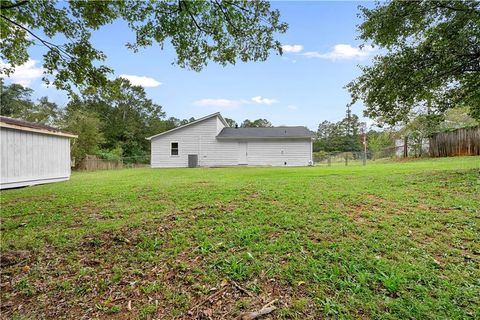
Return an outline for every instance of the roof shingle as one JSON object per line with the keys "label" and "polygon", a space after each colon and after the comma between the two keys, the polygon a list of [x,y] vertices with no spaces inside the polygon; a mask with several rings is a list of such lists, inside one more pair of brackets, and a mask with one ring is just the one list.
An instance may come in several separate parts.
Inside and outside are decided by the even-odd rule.
{"label": "roof shingle", "polygon": [[217,136],[217,138],[222,139],[243,139],[280,138],[312,138],[313,135],[312,132],[305,127],[301,126],[284,126],[280,127],[254,128],[223,128],[221,132]]}

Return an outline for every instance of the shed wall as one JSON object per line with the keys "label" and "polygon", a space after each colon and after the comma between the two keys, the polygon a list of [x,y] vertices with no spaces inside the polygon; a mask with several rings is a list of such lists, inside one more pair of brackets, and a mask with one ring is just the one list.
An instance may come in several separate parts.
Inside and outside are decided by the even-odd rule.
{"label": "shed wall", "polygon": [[68,180],[71,172],[70,167],[70,139],[66,137],[45,134],[19,130],[6,128],[1,127],[0,130],[1,154],[0,159],[0,189],[24,186],[59,181]]}

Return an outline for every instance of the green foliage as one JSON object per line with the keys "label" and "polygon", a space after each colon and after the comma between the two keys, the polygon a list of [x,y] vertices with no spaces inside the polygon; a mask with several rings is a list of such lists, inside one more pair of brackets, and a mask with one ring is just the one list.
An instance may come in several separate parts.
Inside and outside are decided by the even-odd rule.
{"label": "green foliage", "polygon": [[233,280],[238,281],[244,280],[249,277],[250,272],[249,268],[245,262],[241,259],[234,256],[234,257],[231,258],[227,260],[225,260],[221,262],[219,267],[227,276]]}
{"label": "green foliage", "polygon": [[360,7],[364,21],[359,27],[361,39],[386,50],[386,54],[375,57],[373,65],[362,67],[363,75],[346,85],[352,96],[352,101],[362,100],[366,107],[365,115],[380,122],[393,125],[400,122],[409,120],[412,111],[422,107],[429,108],[429,113],[442,114],[449,108],[469,106],[471,115],[480,120],[480,42],[480,2],[472,0],[464,1],[398,1],[380,2],[372,9]]}
{"label": "green foliage", "polygon": [[150,303],[143,305],[140,311],[139,319],[143,320],[144,319],[149,319],[151,315],[155,314],[156,310],[157,312],[157,306],[154,304]]}
{"label": "green foliage", "polygon": [[19,84],[4,85],[4,79],[0,78],[1,89],[0,94],[0,113],[2,116],[15,117],[20,117],[24,112],[24,110],[28,110],[32,108],[33,102],[31,101],[31,97],[33,90],[29,88],[26,88]]}
{"label": "green foliage", "polygon": [[394,132],[386,130],[384,131],[376,131],[372,130],[367,133],[367,146],[369,151],[379,152],[385,149],[390,148],[394,146],[395,134]]}
{"label": "green foliage", "polygon": [[0,98],[1,103],[0,108],[0,115],[15,118],[19,118],[28,121],[50,125],[54,125],[58,122],[62,115],[61,111],[55,103],[49,101],[47,97],[42,97],[36,102],[31,101],[31,97],[33,90],[29,88],[26,88],[19,84],[4,85],[3,78],[0,78],[1,91]]}
{"label": "green foliage", "polygon": [[271,127],[273,126],[271,122],[266,119],[261,119],[261,118],[252,121],[248,119],[245,119],[240,126],[241,127],[245,128],[248,127]]}
{"label": "green foliage", "polygon": [[[135,40],[125,45],[135,52],[142,48],[158,44],[162,49],[166,42],[172,43],[177,55],[175,63],[181,67],[200,71],[210,60],[222,65],[233,64],[237,61],[265,61],[272,50],[281,54],[281,43],[275,39],[276,34],[285,32],[288,26],[280,20],[279,10],[272,10],[268,1],[157,1],[151,2],[139,1],[83,1],[61,2],[54,0],[31,0],[29,1],[2,1],[0,20],[0,38],[2,43],[0,57],[7,65],[3,70],[7,75],[17,66],[27,62],[30,56],[28,49],[34,45],[41,45],[47,49],[44,55],[45,82],[52,82],[55,87],[72,91],[72,85],[81,88],[100,88],[107,84],[107,74],[113,70],[98,63],[107,59],[105,54],[93,46],[90,38],[93,31],[119,20],[124,21],[135,34]],[[54,43],[60,34],[66,40],[64,44]]]}
{"label": "green foliage", "polygon": [[[327,158],[328,160],[329,152],[325,151],[314,151],[312,154],[313,159],[314,163],[325,161]],[[315,142],[314,143],[315,145]]]}
{"label": "green foliage", "polygon": [[35,294],[35,290],[31,283],[30,282],[26,276],[25,278],[23,278],[16,283],[15,287],[18,291],[27,296],[31,296]]}
{"label": "green foliage", "polygon": [[155,103],[147,97],[143,88],[139,86],[132,86],[128,80],[122,78],[118,78],[108,83],[108,86],[92,92],[85,92],[81,97],[77,96],[66,106],[66,113],[74,112],[78,110],[94,113],[100,120],[100,129],[105,139],[101,144],[101,148],[107,150],[121,149],[124,157],[143,156],[149,149],[149,143],[145,138],[169,129],[169,124],[162,120],[165,116],[161,106]]}
{"label": "green foliage", "polygon": [[116,147],[116,148],[109,150],[100,150],[95,153],[99,158],[107,160],[121,160],[123,155],[123,151],[121,147],[119,146]]}
{"label": "green foliage", "polygon": [[409,145],[413,146],[414,154],[417,156],[422,156],[423,152],[423,146],[427,141],[428,138],[440,130],[440,124],[442,120],[441,116],[429,114],[425,115],[421,114],[411,120],[399,131],[400,135],[408,137]]}
{"label": "green foliage", "polygon": [[96,155],[103,159],[116,160],[127,157],[123,163],[136,162],[148,163],[149,142],[145,138],[196,120],[193,117],[189,119],[179,119],[172,117],[165,119],[165,113],[160,106],[147,97],[143,88],[139,86],[132,86],[128,80],[120,78],[115,80],[107,82],[106,86],[94,91],[86,91],[81,94],[73,94],[65,109],[60,109],[55,103],[49,102],[45,96],[34,103],[31,98],[33,91],[18,84],[4,85],[1,79],[1,115],[56,126],[75,134],[79,136],[72,142],[72,155],[78,163],[88,154]]}
{"label": "green foliage", "polygon": [[179,119],[175,117],[170,117],[164,121],[163,122],[165,129],[161,131],[164,131],[169,130],[179,126],[187,124],[196,120],[194,119],[196,118],[192,117],[188,119]]}
{"label": "green foliage", "polygon": [[313,152],[324,151],[331,152],[338,151],[343,152],[358,151],[362,150],[361,140],[359,135],[361,129],[364,125],[359,119],[357,115],[347,116],[339,122],[333,123],[328,121],[324,121],[319,124],[315,139],[313,143]]}
{"label": "green foliage", "polygon": [[152,293],[160,291],[162,287],[161,284],[155,281],[150,283],[149,283],[142,287],[141,289],[144,294],[148,295]]}
{"label": "green foliage", "polygon": [[471,109],[467,107],[462,108],[458,108],[450,109],[445,112],[445,116],[443,122],[440,123],[440,130],[443,131],[456,130],[454,129],[473,127],[480,125],[480,121],[476,120],[469,115]]}
{"label": "green foliage", "polygon": [[97,114],[91,111],[78,109],[76,110],[67,110],[63,123],[63,128],[79,136],[72,141],[72,151],[71,149],[72,156],[77,164],[88,154],[96,154],[99,150],[100,145],[105,142],[104,136],[101,130],[101,121]]}
{"label": "green foliage", "polygon": [[235,120],[229,118],[225,118],[225,120],[229,126],[233,128],[239,125],[238,124]]}

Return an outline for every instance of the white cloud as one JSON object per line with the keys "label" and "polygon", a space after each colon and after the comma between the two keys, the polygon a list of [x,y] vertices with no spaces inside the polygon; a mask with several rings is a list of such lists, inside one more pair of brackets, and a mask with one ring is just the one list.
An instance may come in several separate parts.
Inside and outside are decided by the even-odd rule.
{"label": "white cloud", "polygon": [[[42,77],[44,69],[41,66],[37,67],[36,65],[38,61],[30,59],[24,64],[19,66],[14,67],[14,72],[7,77],[12,83],[16,83],[26,87],[30,86],[32,81]],[[6,68],[10,68],[10,64],[0,61],[0,69]]]}
{"label": "white cloud", "polygon": [[126,79],[130,81],[132,85],[140,86],[145,87],[157,87],[161,85],[162,85],[162,83],[150,77],[122,74],[119,77]]}
{"label": "white cloud", "polygon": [[261,96],[256,96],[248,100],[243,99],[239,100],[223,99],[222,98],[216,99],[209,98],[197,100],[192,103],[195,106],[205,107],[213,109],[222,110],[234,109],[238,108],[243,105],[262,104],[266,105],[270,105],[279,101],[274,99],[265,98]]}
{"label": "white cloud", "polygon": [[288,53],[298,53],[302,51],[304,47],[301,45],[282,45],[282,48],[283,52]]}
{"label": "white cloud", "polygon": [[320,53],[316,51],[312,51],[303,53],[301,55],[312,58],[317,58],[334,60],[358,59],[362,59],[368,56],[377,50],[371,46],[365,46],[362,48],[358,47],[354,47],[348,44],[338,44],[333,47],[333,50],[327,53]]}
{"label": "white cloud", "polygon": [[279,102],[275,99],[272,99],[264,98],[260,96],[256,96],[250,99],[257,104],[264,104],[269,105]]}
{"label": "white cloud", "polygon": [[193,105],[198,106],[205,107],[209,107],[219,109],[234,109],[239,107],[245,102],[241,100],[218,99],[202,99],[193,102]]}
{"label": "white cloud", "polygon": [[287,109],[292,110],[298,110],[298,107],[294,105],[287,105]]}

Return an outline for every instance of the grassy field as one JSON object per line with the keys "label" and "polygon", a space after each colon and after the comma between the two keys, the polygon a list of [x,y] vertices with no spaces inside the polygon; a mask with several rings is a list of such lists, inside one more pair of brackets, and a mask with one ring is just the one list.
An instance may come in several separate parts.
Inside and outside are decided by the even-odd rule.
{"label": "grassy field", "polygon": [[277,310],[266,317],[277,319],[359,318],[364,319],[384,318],[449,319],[480,318],[480,157],[467,157],[378,164],[352,167],[169,169],[133,169],[72,174],[72,181],[1,192],[1,235],[2,265],[1,284],[2,318],[26,319],[37,318],[122,318],[172,318],[231,319],[246,311],[253,311],[276,298]]}

